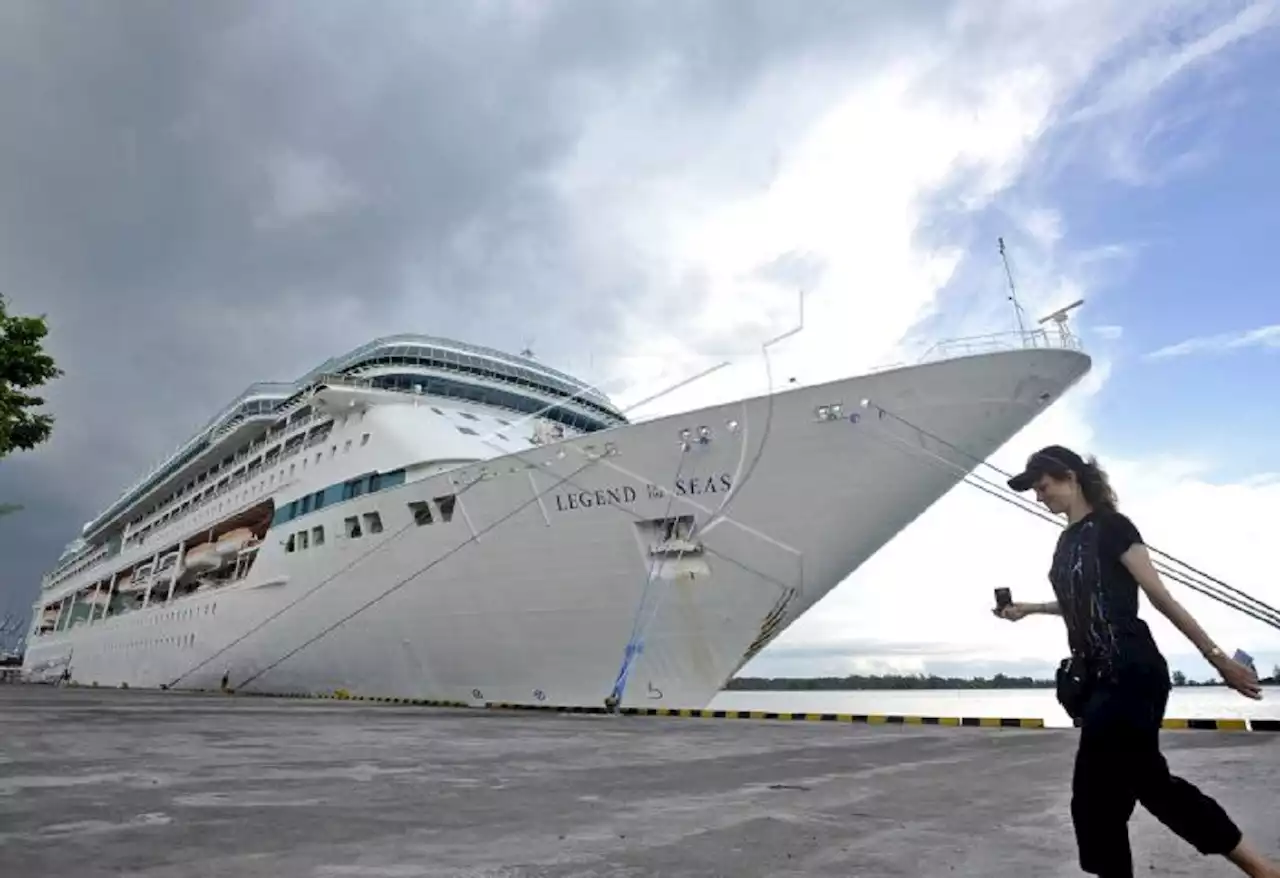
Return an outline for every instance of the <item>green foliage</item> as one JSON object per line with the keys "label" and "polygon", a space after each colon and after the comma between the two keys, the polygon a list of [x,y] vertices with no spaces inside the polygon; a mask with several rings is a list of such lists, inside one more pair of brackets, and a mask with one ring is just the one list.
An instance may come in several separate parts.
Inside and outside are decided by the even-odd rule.
{"label": "green foliage", "polygon": [[53,416],[35,411],[45,403],[44,399],[29,392],[62,375],[53,358],[44,352],[42,342],[48,331],[45,317],[9,316],[4,298],[0,295],[0,459],[15,450],[29,450],[46,441],[50,436],[54,421]]}
{"label": "green foliage", "polygon": [[[1028,677],[1013,677],[998,673],[991,678],[973,678],[940,677],[935,675],[891,675],[803,678],[764,678],[742,677],[732,679],[724,686],[724,690],[755,691],[840,691],[863,690],[979,690],[1002,689],[1037,689],[1054,688],[1053,680]],[[1171,676],[1174,686],[1209,687],[1225,685],[1221,679],[1211,679],[1200,682],[1189,680],[1181,671],[1174,671]],[[1272,677],[1260,680],[1265,684],[1280,684],[1280,664],[1274,670]]]}

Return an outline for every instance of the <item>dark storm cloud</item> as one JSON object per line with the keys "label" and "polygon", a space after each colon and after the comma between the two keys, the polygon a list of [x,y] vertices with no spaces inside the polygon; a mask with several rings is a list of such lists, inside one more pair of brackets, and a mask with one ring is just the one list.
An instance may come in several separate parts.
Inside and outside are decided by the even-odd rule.
{"label": "dark storm cloud", "polygon": [[[617,271],[584,284],[570,228],[581,222],[548,181],[573,150],[594,108],[641,71],[663,64],[668,98],[687,115],[726,112],[778,63],[822,56],[853,71],[890,58],[917,14],[872,12],[869,5],[842,3],[433,3],[179,4],[138,0],[114,5],[11,0],[0,10],[0,283],[16,312],[49,314],[51,350],[67,373],[47,394],[58,424],[48,446],[0,462],[0,500],[23,503],[25,510],[0,520],[0,614],[8,593],[29,604],[39,575],[84,522],[252,380],[291,379],[325,358],[383,332],[430,331],[512,349],[537,336],[546,355],[607,338],[629,298],[644,296],[646,281],[619,258]],[[661,145],[665,154],[698,149],[695,141]]]}

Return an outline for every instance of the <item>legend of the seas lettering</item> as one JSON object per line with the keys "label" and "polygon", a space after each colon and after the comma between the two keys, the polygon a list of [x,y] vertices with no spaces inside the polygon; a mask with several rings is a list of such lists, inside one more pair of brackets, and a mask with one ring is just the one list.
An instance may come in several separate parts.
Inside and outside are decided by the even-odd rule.
{"label": "legend of the seas lettering", "polygon": [[[648,500],[660,499],[668,497],[668,490],[662,486],[649,483],[638,489],[631,485],[622,485],[603,488],[558,493],[554,495],[555,509],[560,512],[616,505],[630,505],[638,500],[642,491]],[[727,473],[714,473],[709,475],[677,478],[672,485],[672,492],[676,496],[694,496],[724,494],[732,488],[732,476]]]}

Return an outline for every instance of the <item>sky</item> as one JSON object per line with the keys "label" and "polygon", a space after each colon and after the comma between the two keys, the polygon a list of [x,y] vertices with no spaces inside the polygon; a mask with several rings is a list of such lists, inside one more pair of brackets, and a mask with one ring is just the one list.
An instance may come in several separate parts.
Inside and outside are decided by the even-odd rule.
{"label": "sky", "polygon": [[[1280,257],[1269,236],[1279,221],[1280,3],[1219,1],[870,4],[839,2],[414,2],[272,4],[72,4],[58,0],[10,0],[0,11],[0,287],[14,312],[47,314],[50,350],[67,374],[46,389],[56,431],[47,445],[0,461],[0,500],[25,507],[0,521],[0,612],[28,610],[43,572],[88,519],[253,380],[291,380],[328,357],[382,334],[420,331],[536,355],[599,385],[623,405],[724,360],[733,366],[636,411],[638,418],[768,390],[761,343],[793,326],[804,290],[804,331],[771,351],[774,375],[810,383],[914,358],[939,339],[1015,328],[996,240],[1004,238],[1021,303],[1032,320],[1081,297],[1074,325],[1095,360],[1089,377],[991,459],[1010,471],[1036,446],[1059,441],[1098,456],[1147,541],[1276,606],[1280,549],[1269,525],[1280,498],[1279,408],[1265,400],[1280,381]],[[989,614],[993,586],[1011,586],[1016,599],[1049,600],[1045,573],[1057,529],[961,485],[888,544],[743,670],[763,676],[903,672],[1047,674],[1066,645],[1060,619],[1001,622]],[[1280,633],[1170,582],[1173,592],[1226,650],[1247,649],[1265,672],[1280,661]],[[1172,665],[1200,680],[1213,674],[1187,641],[1147,604],[1144,611]],[[981,566],[963,562],[976,525],[991,541]]]}

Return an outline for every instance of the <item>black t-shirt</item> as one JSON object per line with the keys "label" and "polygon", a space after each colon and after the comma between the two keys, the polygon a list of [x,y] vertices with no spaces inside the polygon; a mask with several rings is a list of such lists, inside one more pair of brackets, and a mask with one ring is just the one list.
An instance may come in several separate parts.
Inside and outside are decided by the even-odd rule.
{"label": "black t-shirt", "polygon": [[1118,512],[1095,511],[1067,527],[1058,540],[1049,577],[1065,621],[1071,650],[1086,657],[1101,674],[1136,666],[1157,667],[1164,662],[1147,625],[1138,616],[1140,586],[1119,558],[1133,545],[1143,541],[1139,531],[1129,518]]}

